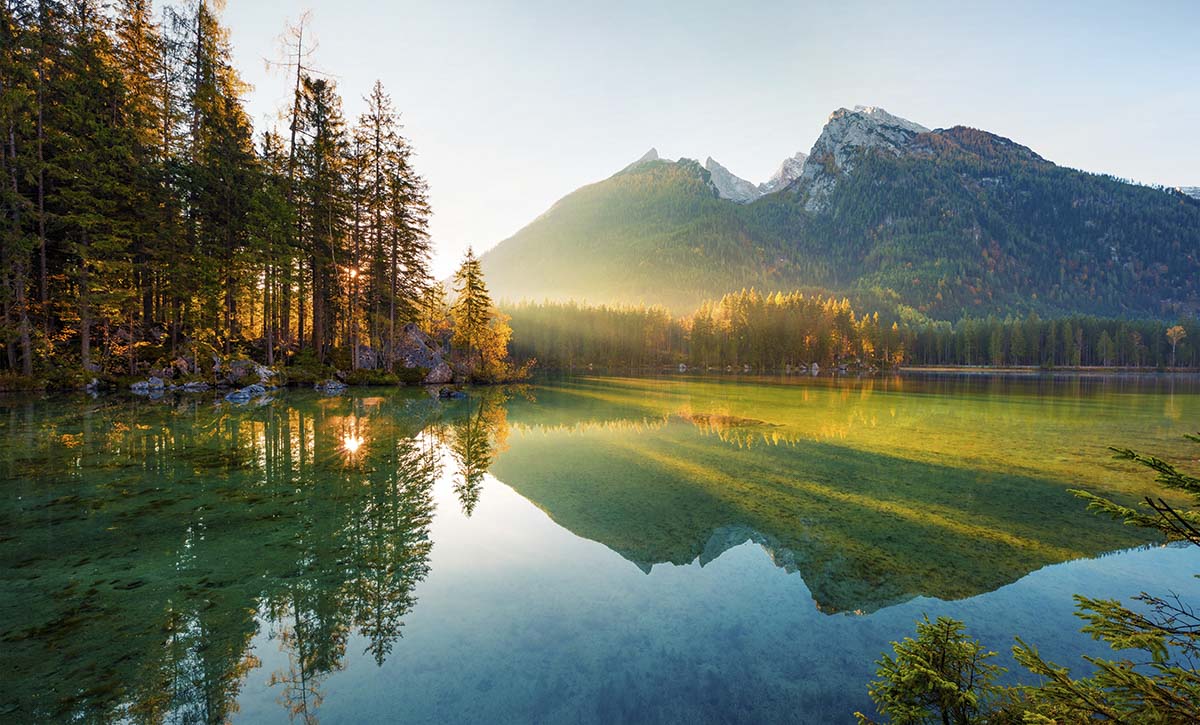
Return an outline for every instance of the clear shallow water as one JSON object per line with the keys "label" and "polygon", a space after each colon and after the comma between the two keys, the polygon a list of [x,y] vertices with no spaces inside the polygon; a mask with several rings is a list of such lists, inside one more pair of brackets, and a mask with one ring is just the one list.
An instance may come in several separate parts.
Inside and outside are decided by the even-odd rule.
{"label": "clear shallow water", "polygon": [[1200,420],[1200,388],[1188,381],[909,379],[788,384],[616,379],[550,380],[522,391],[483,391],[460,403],[438,403],[418,391],[358,390],[337,399],[294,390],[261,407],[217,405],[210,399],[134,401],[123,398],[0,399],[0,720],[144,720],[500,722],[838,722],[871,705],[864,692],[876,658],[923,614],[957,616],[990,647],[1006,653],[1017,633],[1063,664],[1102,650],[1079,633],[1070,594],[1123,597],[1145,590],[1200,596],[1193,579],[1200,560],[1191,549],[1148,547],[1136,532],[1086,514],[1065,489],[1082,486],[1129,499],[1147,490],[1147,477],[1104,456],[1108,444],[1128,445],[1181,461],[1196,456],[1179,438]]}

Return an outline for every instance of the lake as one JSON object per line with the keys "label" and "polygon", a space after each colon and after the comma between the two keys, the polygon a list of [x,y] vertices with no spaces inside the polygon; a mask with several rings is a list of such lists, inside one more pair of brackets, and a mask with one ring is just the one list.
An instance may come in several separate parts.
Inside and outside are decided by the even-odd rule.
{"label": "lake", "polygon": [[876,659],[924,615],[957,617],[1006,663],[1016,634],[1073,669],[1107,650],[1079,632],[1072,594],[1125,598],[1144,590],[1199,597],[1200,550],[1161,544],[1139,531],[1088,513],[1068,489],[1085,488],[1129,502],[1158,489],[1140,468],[1112,459],[1106,446],[1126,446],[1186,465],[1200,448],[1181,438],[1200,427],[1200,384],[1194,378],[908,376],[882,379],[724,380],[669,378],[547,378],[527,387],[473,390],[466,400],[438,401],[422,390],[359,388],[334,398],[296,389],[238,407],[204,396],[137,399],[126,396],[0,396],[0,721],[466,722],[851,722],[854,710],[873,711],[866,690]]}

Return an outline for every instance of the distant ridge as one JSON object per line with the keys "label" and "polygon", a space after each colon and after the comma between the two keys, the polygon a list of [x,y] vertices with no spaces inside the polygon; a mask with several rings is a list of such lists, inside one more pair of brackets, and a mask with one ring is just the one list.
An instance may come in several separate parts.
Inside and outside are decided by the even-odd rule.
{"label": "distant ridge", "polygon": [[766,291],[799,289],[851,296],[864,308],[941,319],[1036,312],[1043,315],[1084,314],[1169,319],[1200,312],[1200,204],[1184,202],[1173,192],[1057,166],[1024,145],[986,131],[961,126],[932,130],[871,105],[833,111],[810,152],[786,159],[776,180],[755,186],[712,159],[666,161],[653,149],[618,174],[568,194],[541,216],[484,255],[483,264],[493,291],[502,299],[571,299],[596,303],[662,304],[680,313],[727,292],[753,287]]}

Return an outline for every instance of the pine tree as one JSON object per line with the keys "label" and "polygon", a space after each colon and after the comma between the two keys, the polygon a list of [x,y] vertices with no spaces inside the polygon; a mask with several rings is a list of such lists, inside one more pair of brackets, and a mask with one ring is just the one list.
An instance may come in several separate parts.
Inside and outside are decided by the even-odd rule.
{"label": "pine tree", "polygon": [[331,81],[306,76],[303,81],[303,94],[299,121],[304,140],[299,151],[299,199],[303,219],[301,244],[306,254],[309,267],[312,311],[312,347],[320,362],[326,361],[333,346],[336,323],[335,297],[345,280],[347,269],[344,263],[347,257],[344,247],[347,215],[349,210],[344,178],[349,145],[341,110],[341,102]]}
{"label": "pine tree", "polygon": [[31,90],[35,83],[30,64],[29,34],[17,14],[17,9],[5,1],[0,7],[0,129],[4,139],[0,153],[0,205],[5,211],[5,223],[0,233],[0,297],[3,308],[2,326],[9,367],[15,368],[13,337],[19,346],[22,372],[31,376],[33,369],[33,352],[29,305],[30,255],[37,241],[29,221],[37,212],[22,183],[30,168],[36,168],[36,159],[31,155],[26,130],[31,124],[36,105]]}
{"label": "pine tree", "polygon": [[483,359],[477,359],[481,341],[486,333],[492,317],[492,302],[485,283],[480,262],[469,247],[459,268],[454,275],[456,298],[451,311],[454,327],[452,344],[463,351],[468,369],[477,370],[482,367]]}
{"label": "pine tree", "polygon": [[[1020,640],[1013,653],[1018,662],[1045,681],[1030,693],[1039,722],[1088,722],[1100,719],[1114,722],[1145,723],[1179,723],[1200,721],[1200,614],[1176,596],[1159,596],[1143,593],[1133,598],[1141,605],[1136,611],[1115,600],[1100,600],[1076,595],[1079,615],[1088,623],[1083,630],[1116,650],[1137,654],[1117,661],[1088,658],[1095,671],[1090,677],[1074,679],[1067,669],[1044,660],[1033,647]],[[1161,498],[1147,497],[1142,508],[1127,507],[1086,491],[1073,492],[1090,503],[1088,508],[1133,525],[1157,530],[1170,539],[1200,546],[1200,510],[1176,508]],[[1200,478],[1184,473],[1163,460],[1126,449],[1113,449],[1117,459],[1134,462],[1155,472],[1158,483],[1200,502]],[[1187,437],[1200,444],[1200,435]]]}

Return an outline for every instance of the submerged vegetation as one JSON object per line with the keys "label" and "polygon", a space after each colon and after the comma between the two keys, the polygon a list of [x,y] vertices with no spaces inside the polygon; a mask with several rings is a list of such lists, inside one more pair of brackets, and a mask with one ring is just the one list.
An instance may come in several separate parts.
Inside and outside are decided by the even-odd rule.
{"label": "submerged vegetation", "polygon": [[[311,723],[323,699],[324,683],[360,645],[366,658],[381,667],[404,634],[404,622],[418,604],[415,588],[430,572],[433,487],[442,475],[451,477],[466,512],[478,501],[480,480],[504,434],[504,396],[498,391],[482,400],[440,405],[423,392],[395,391],[384,397],[303,398],[292,404],[243,409],[212,405],[194,398],[52,408],[33,398],[0,403],[0,427],[13,434],[0,441],[0,476],[5,482],[0,510],[0,669],[5,673],[0,718],[23,722],[144,721],[225,722],[233,716],[249,672],[268,665],[268,688],[292,717]],[[256,633],[269,631],[278,648],[278,657],[265,656],[250,644]]]}
{"label": "submerged vegetation", "polygon": [[[1082,630],[1125,656],[1118,660],[1085,657],[1091,675],[1074,678],[1069,669],[1043,659],[1036,647],[1018,638],[1013,653],[1017,662],[1042,680],[1038,685],[1002,690],[991,683],[997,670],[980,662],[991,655],[963,633],[961,622],[939,619],[937,625],[918,623],[918,638],[895,643],[896,659],[886,655],[879,662],[880,681],[871,684],[870,693],[881,713],[895,723],[983,723],[1032,722],[1049,724],[1100,721],[1136,723],[1192,723],[1200,720],[1200,617],[1193,606],[1175,594],[1157,595],[1144,592],[1134,597],[1134,608],[1117,600],[1076,596],[1079,617],[1088,623]],[[1092,510],[1131,525],[1157,531],[1169,539],[1200,547],[1200,512],[1194,509],[1178,509],[1160,497],[1146,496],[1142,507],[1132,508],[1091,492],[1076,491]],[[1200,480],[1155,457],[1120,448],[1115,458],[1132,461],[1157,472],[1156,482],[1200,502]],[[1199,444],[1200,436],[1187,436]]]}

